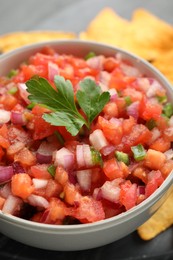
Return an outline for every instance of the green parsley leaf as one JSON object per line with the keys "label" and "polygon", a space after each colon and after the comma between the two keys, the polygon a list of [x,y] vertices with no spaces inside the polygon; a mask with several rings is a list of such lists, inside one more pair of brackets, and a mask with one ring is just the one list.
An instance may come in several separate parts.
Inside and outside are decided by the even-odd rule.
{"label": "green parsley leaf", "polygon": [[44,120],[55,126],[65,126],[68,132],[69,132],[74,136],[78,134],[81,128],[85,125],[89,129],[91,123],[102,110],[104,106],[110,99],[110,93],[106,92],[101,93],[100,87],[96,85],[94,81],[90,79],[85,79],[80,83],[81,87],[81,90],[78,90],[76,95],[79,105],[87,117],[86,121],[84,118],[79,112],[76,106],[75,101],[73,87],[70,81],[65,79],[60,76],[55,76],[54,81],[57,91],[52,87],[46,79],[36,76],[26,82],[27,90],[30,94],[28,98],[32,101],[30,102],[38,103],[45,106],[50,109],[53,113],[45,113],[43,116]]}
{"label": "green parsley leaf", "polygon": [[76,96],[79,104],[82,109],[86,115],[90,124],[102,110],[107,102],[109,101],[110,97],[110,96],[109,92],[105,92],[101,93],[101,90],[99,86],[92,80],[88,78],[80,82],[80,90],[78,90]]}

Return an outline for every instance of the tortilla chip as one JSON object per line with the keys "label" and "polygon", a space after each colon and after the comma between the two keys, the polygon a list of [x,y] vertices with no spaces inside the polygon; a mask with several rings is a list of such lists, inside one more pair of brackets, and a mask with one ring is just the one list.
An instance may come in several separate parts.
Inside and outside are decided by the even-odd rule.
{"label": "tortilla chip", "polygon": [[128,29],[129,22],[121,17],[115,13],[113,9],[109,8],[104,8],[91,22],[88,27],[86,32],[81,32],[79,36],[81,38],[79,39],[88,40],[92,40],[104,43],[110,44],[115,46],[122,47],[122,44],[125,36]]}
{"label": "tortilla chip", "polygon": [[153,238],[165,230],[172,225],[173,225],[173,190],[172,192],[168,198],[155,214],[146,222],[138,228],[138,233],[140,237],[144,240],[149,240]]}
{"label": "tortilla chip", "polygon": [[70,32],[52,31],[34,31],[30,32],[17,32],[11,33],[4,35],[0,36],[0,48],[1,52],[7,52],[19,47],[29,44],[45,41],[61,39],[72,39],[76,38],[76,35],[75,34]]}
{"label": "tortilla chip", "polygon": [[172,64],[173,60],[173,50],[166,52],[163,54],[158,55],[154,61],[152,63],[156,68],[160,70],[161,73],[166,76],[169,81],[173,84],[173,68]]}
{"label": "tortilla chip", "polygon": [[133,14],[132,19],[128,33],[124,44],[124,48],[135,53],[136,54],[148,60],[153,60],[159,55],[163,52],[167,51],[173,48],[173,27],[167,23],[158,18],[146,10],[144,9],[137,9]]}

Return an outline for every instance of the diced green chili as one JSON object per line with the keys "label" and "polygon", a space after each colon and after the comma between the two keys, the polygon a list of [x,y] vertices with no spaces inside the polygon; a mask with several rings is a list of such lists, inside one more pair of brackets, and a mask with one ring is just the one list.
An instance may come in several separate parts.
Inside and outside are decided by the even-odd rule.
{"label": "diced green chili", "polygon": [[147,128],[150,130],[152,130],[155,126],[156,128],[156,124],[157,125],[155,120],[153,119],[151,119],[147,121],[146,124]]}
{"label": "diced green chili", "polygon": [[54,177],[55,175],[56,168],[53,164],[49,166],[48,167],[47,169],[51,176]]}
{"label": "diced green chili", "polygon": [[96,54],[95,53],[91,51],[92,52],[90,52],[86,55],[84,59],[87,60],[91,58],[96,56]]}
{"label": "diced green chili", "polygon": [[128,106],[132,103],[131,97],[129,96],[125,96],[127,97],[124,97],[127,107]]}
{"label": "diced green chili", "polygon": [[91,153],[92,161],[94,165],[100,165],[102,167],[103,166],[103,162],[102,157],[99,151],[95,150],[92,146],[90,149]]}
{"label": "diced green chili", "polygon": [[17,86],[14,86],[8,90],[8,93],[12,95],[16,94],[18,90]]}
{"label": "diced green chili", "polygon": [[170,103],[169,103],[165,104],[165,106],[163,108],[163,112],[169,119],[173,114],[173,105]]}
{"label": "diced green chili", "polygon": [[127,154],[123,152],[117,151],[116,150],[115,155],[118,161],[122,161],[123,162],[127,165],[129,165],[129,161],[130,162],[128,154]]}
{"label": "diced green chili", "polygon": [[135,160],[138,161],[143,160],[145,158],[146,154],[146,152],[144,148],[141,144],[136,145],[138,146],[132,146],[131,149],[133,153],[134,157]]}

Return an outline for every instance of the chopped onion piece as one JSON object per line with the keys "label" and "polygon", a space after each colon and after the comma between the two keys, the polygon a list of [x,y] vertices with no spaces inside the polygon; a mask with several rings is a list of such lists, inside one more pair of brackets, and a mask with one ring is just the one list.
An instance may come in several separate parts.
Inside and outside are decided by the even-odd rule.
{"label": "chopped onion piece", "polygon": [[28,99],[29,93],[27,91],[27,87],[25,83],[18,83],[18,86],[17,84],[21,98],[27,103],[25,104],[30,104],[30,100]]}
{"label": "chopped onion piece", "polygon": [[173,159],[173,149],[170,149],[165,152],[164,153],[166,156],[167,160]]}
{"label": "chopped onion piece", "polygon": [[149,98],[154,97],[159,94],[164,95],[166,94],[166,91],[165,90],[161,85],[156,79],[149,79],[150,83],[150,86],[147,92],[146,91],[146,96]]}
{"label": "chopped onion piece", "polygon": [[55,163],[54,161],[55,166],[61,166],[68,170],[72,168],[73,168],[74,162],[74,154],[66,148],[64,147],[60,149],[61,150],[56,151],[55,156]]}
{"label": "chopped onion piece", "polygon": [[13,168],[12,166],[0,166],[0,184],[2,184],[6,182],[10,181],[14,173]]}
{"label": "chopped onion piece", "polygon": [[86,144],[85,145],[84,143],[83,148],[84,159],[86,167],[92,167],[93,166],[92,157],[91,153],[90,146]]}
{"label": "chopped onion piece", "polygon": [[39,189],[44,188],[47,186],[48,180],[46,179],[41,179],[33,178],[32,181],[35,189]]}
{"label": "chopped onion piece", "polygon": [[102,185],[101,190],[101,194],[103,198],[108,200],[114,203],[118,203],[117,202],[119,199],[120,193],[120,189],[119,185],[122,181],[121,178],[119,182],[118,183],[116,179],[116,183],[115,181],[107,181]]}
{"label": "chopped onion piece", "polygon": [[48,208],[49,204],[49,203],[44,197],[32,194],[27,198],[29,204],[36,207],[47,208]]}
{"label": "chopped onion piece", "polygon": [[10,120],[11,116],[11,112],[1,109],[0,110],[0,125],[3,124],[8,123]]}
{"label": "chopped onion piece", "polygon": [[139,113],[138,114],[139,108],[139,101],[136,101],[134,102],[130,105],[127,107],[127,114],[130,116],[135,117],[133,118],[138,119]]}
{"label": "chopped onion piece", "polygon": [[59,69],[58,65],[52,62],[48,62],[48,78],[50,81],[54,81],[54,77],[57,75],[59,75]]}
{"label": "chopped onion piece", "polygon": [[77,180],[82,190],[87,191],[89,191],[91,187],[91,180],[92,170],[88,169],[90,170],[84,170],[78,171],[76,172]]}
{"label": "chopped onion piece", "polygon": [[100,55],[98,56],[96,56],[91,58],[86,61],[87,63],[91,68],[101,70],[103,66],[104,56]]}
{"label": "chopped onion piece", "polygon": [[22,125],[26,125],[27,121],[23,113],[15,111],[12,111],[11,114],[11,122],[14,124],[24,126]]}
{"label": "chopped onion piece", "polygon": [[18,197],[14,196],[10,194],[7,198],[3,206],[2,211],[4,213],[14,215],[18,212],[20,211],[21,206],[23,203],[22,199],[21,199]]}
{"label": "chopped onion piece", "polygon": [[76,148],[76,158],[79,169],[80,168],[85,166],[84,154],[83,145],[77,145]]}
{"label": "chopped onion piece", "polygon": [[11,185],[9,181],[8,183],[4,184],[6,185],[0,186],[0,196],[4,197],[2,198],[7,198],[11,193],[12,195],[11,189]]}
{"label": "chopped onion piece", "polygon": [[103,130],[98,129],[94,131],[92,132],[94,133],[90,134],[89,139],[90,142],[96,150],[100,151],[102,148],[108,145],[108,142],[105,137],[102,131]]}

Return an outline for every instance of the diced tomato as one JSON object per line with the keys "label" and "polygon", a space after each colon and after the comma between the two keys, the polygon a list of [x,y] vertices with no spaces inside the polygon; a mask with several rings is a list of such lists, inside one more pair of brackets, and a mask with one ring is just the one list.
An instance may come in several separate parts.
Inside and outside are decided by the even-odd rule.
{"label": "diced tomato", "polygon": [[119,64],[116,59],[112,57],[109,57],[105,59],[103,65],[103,67],[105,71],[112,72],[115,68],[119,66]]}
{"label": "diced tomato", "polygon": [[98,123],[104,134],[104,135],[108,141],[112,142],[111,143],[116,145],[120,143],[123,135],[122,126],[121,122],[117,119],[117,122],[116,120],[111,122],[100,116],[98,118]]}
{"label": "diced tomato", "polygon": [[3,106],[5,110],[7,110],[11,111],[18,102],[17,98],[14,96],[10,94],[5,94],[0,97],[0,102]]}
{"label": "diced tomato", "polygon": [[73,205],[77,202],[78,202],[81,196],[81,194],[79,192],[78,188],[74,185],[68,182],[67,182],[64,187],[64,197],[65,195],[64,199],[68,204]]}
{"label": "diced tomato", "polygon": [[11,188],[13,195],[17,196],[23,199],[25,199],[32,193],[34,189],[32,184],[32,180],[30,176],[27,174],[23,173],[21,174],[17,174],[13,175],[11,183]]}
{"label": "diced tomato", "polygon": [[126,182],[121,184],[120,197],[120,202],[125,206],[126,210],[128,210],[135,206],[137,202],[137,185],[134,183],[133,185],[128,179]]}
{"label": "diced tomato", "polygon": [[117,104],[114,102],[110,102],[106,104],[103,110],[103,111],[106,115],[107,119],[109,119],[113,117],[118,117],[118,111]]}
{"label": "diced tomato", "polygon": [[146,186],[145,193],[146,197],[148,197],[163,183],[164,179],[160,171],[158,170],[156,171],[151,171],[148,175],[148,182]]}
{"label": "diced tomato", "polygon": [[163,177],[165,178],[170,174],[173,169],[173,160],[170,160],[166,161],[162,167],[160,169],[161,172]]}
{"label": "diced tomato", "polygon": [[146,154],[145,159],[145,165],[149,168],[154,170],[158,170],[163,167],[164,164],[166,160],[166,157],[162,152],[153,150],[151,149],[149,149]]}
{"label": "diced tomato", "polygon": [[52,198],[50,199],[49,212],[49,219],[54,222],[58,220],[58,219],[62,220],[64,219],[67,214],[68,216],[68,210],[64,202],[63,203],[60,199],[56,198]]}
{"label": "diced tomato", "polygon": [[136,119],[135,121],[134,117],[130,116],[129,119],[124,119],[122,123],[123,133],[125,135],[131,134],[129,133],[131,132],[133,127],[136,123]]}
{"label": "diced tomato", "polygon": [[69,179],[67,171],[61,166],[58,166],[56,167],[55,180],[63,186],[67,183],[68,179]]}
{"label": "diced tomato", "polygon": [[105,215],[103,207],[101,202],[99,201],[97,201],[90,197],[85,196],[81,198],[79,202],[79,206],[75,209],[72,211],[71,215],[76,218],[80,220],[83,223],[88,223],[95,222],[101,220],[103,220],[105,217]]}
{"label": "diced tomato", "polygon": [[143,93],[132,88],[127,87],[129,88],[124,89],[121,94],[123,95],[121,96],[127,97],[125,96],[129,96],[132,102],[139,101],[141,101],[143,98]]}
{"label": "diced tomato", "polygon": [[134,83],[135,78],[134,77],[130,77],[124,76],[124,74],[119,70],[115,69],[112,73],[112,74],[109,84],[109,88],[115,88],[117,90],[122,90],[129,86],[133,81]]}
{"label": "diced tomato", "polygon": [[145,120],[155,119],[156,120],[160,118],[162,111],[162,105],[158,104],[152,104],[152,103],[148,101],[148,102],[145,103],[145,106],[143,106],[143,111],[141,115],[141,117]]}
{"label": "diced tomato", "polygon": [[150,139],[152,135],[150,131],[149,131],[147,127],[141,124],[137,124],[133,126],[130,133],[127,135],[123,137],[122,141],[123,147],[123,151],[128,152],[131,150],[131,147],[136,145],[141,144],[145,145]]}
{"label": "diced tomato", "polygon": [[50,173],[47,170],[47,169],[49,165],[45,164],[39,164],[31,166],[31,176],[35,178],[42,179],[50,179],[52,178]]}
{"label": "diced tomato", "polygon": [[27,166],[31,166],[35,164],[36,162],[36,157],[29,149],[25,147],[16,154],[15,153],[14,160],[19,162],[22,164],[20,165]]}
{"label": "diced tomato", "polygon": [[48,181],[47,187],[46,185],[45,196],[46,198],[57,197],[59,197],[60,194],[63,190],[62,185],[55,181],[56,180],[50,179]]}
{"label": "diced tomato", "polygon": [[111,180],[113,180],[117,178],[126,178],[128,175],[128,167],[122,162],[118,162],[115,158],[111,158],[113,159],[110,159],[104,162],[103,166],[103,170],[106,176]]}
{"label": "diced tomato", "polygon": [[126,115],[126,102],[124,98],[120,97],[118,97],[115,101],[118,109],[118,113],[119,117],[127,116]]}
{"label": "diced tomato", "polygon": [[161,137],[157,139],[150,145],[150,149],[156,150],[157,151],[164,152],[168,150],[168,148],[169,150],[171,146],[171,142],[162,137]]}
{"label": "diced tomato", "polygon": [[133,175],[134,176],[138,178],[144,182],[145,183],[147,183],[148,176],[147,178],[148,170],[144,168],[146,167],[139,166],[137,167],[136,167],[132,173]]}

